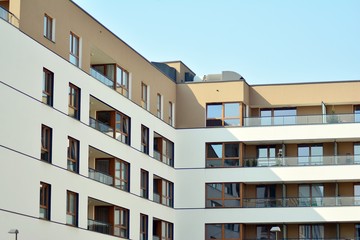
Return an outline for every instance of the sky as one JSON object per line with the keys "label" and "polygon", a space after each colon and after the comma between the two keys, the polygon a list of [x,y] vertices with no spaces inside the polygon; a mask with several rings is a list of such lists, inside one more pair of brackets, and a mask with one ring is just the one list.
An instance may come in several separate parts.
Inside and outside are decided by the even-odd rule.
{"label": "sky", "polygon": [[224,71],[235,71],[244,77],[249,84],[259,84],[360,80],[360,0],[101,0],[72,0],[81,7],[148,60],[157,62],[181,60],[200,77],[207,74],[215,74]]}

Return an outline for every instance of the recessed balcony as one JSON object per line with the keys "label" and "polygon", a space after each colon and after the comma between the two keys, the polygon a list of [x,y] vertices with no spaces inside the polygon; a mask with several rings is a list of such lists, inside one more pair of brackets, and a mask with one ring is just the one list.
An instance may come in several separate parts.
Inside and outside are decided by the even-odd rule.
{"label": "recessed balcony", "polygon": [[17,18],[14,14],[10,12],[9,7],[10,4],[9,1],[0,1],[0,18],[6,21],[14,26],[18,28],[19,26],[19,18]]}

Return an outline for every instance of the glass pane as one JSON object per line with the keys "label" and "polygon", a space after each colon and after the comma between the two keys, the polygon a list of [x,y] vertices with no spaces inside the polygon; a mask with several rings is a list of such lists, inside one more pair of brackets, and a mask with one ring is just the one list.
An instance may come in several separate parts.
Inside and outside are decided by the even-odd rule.
{"label": "glass pane", "polygon": [[298,149],[298,163],[302,165],[308,165],[309,163],[310,150],[308,146],[299,146]]}
{"label": "glass pane", "polygon": [[227,159],[224,161],[224,166],[227,167],[232,167],[239,166],[239,160]]}
{"label": "glass pane", "polygon": [[299,228],[299,239],[311,239],[311,229],[310,225],[300,225]]}
{"label": "glass pane", "polygon": [[225,157],[239,157],[239,144],[235,143],[236,144],[225,144]]}
{"label": "glass pane", "polygon": [[299,188],[299,206],[310,206],[310,186],[308,185],[300,185]]}
{"label": "glass pane", "polygon": [[232,117],[240,117],[240,107],[239,103],[228,103],[224,104],[225,109],[225,113],[224,114],[225,118]]}
{"label": "glass pane", "polygon": [[240,119],[225,119],[224,122],[224,126],[239,126],[240,124]]}
{"label": "glass pane", "polygon": [[271,110],[261,110],[260,114],[261,120],[261,124],[262,126],[271,125],[272,123],[271,114]]}
{"label": "glass pane", "polygon": [[222,144],[208,144],[207,155],[208,158],[222,158]]}
{"label": "glass pane", "polygon": [[206,166],[209,167],[221,167],[222,165],[222,160],[207,160],[206,162]]}
{"label": "glass pane", "polygon": [[313,225],[312,228],[312,239],[323,239],[324,237],[324,226],[322,225]]}
{"label": "glass pane", "polygon": [[207,105],[207,118],[222,118],[222,104],[218,104],[216,105]]}
{"label": "glass pane", "polygon": [[225,232],[225,239],[240,239],[240,225],[238,224],[224,224]]}

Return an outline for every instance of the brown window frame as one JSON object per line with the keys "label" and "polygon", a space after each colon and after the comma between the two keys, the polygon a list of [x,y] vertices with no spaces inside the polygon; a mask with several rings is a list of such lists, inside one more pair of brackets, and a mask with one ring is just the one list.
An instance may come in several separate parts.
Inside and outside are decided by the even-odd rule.
{"label": "brown window frame", "polygon": [[[159,219],[154,219],[153,217],[153,228],[154,230],[153,235],[158,237],[159,239],[164,240],[173,240],[174,236],[173,233],[174,235],[173,223],[169,222]],[[165,235],[162,234],[164,233]],[[158,223],[155,223],[156,222]],[[163,229],[164,228],[166,229]]]}
{"label": "brown window frame", "polygon": [[[75,34],[76,33],[70,32],[70,36],[69,41],[70,39],[70,51],[69,49],[70,55],[70,59],[69,61],[74,65],[79,67],[80,63],[80,37]],[[74,58],[76,62],[72,62],[71,57],[75,57]],[[73,44],[76,42],[78,44]]]}
{"label": "brown window frame", "polygon": [[[80,143],[77,139],[71,138],[73,137],[68,136],[68,142],[67,165],[67,169],[70,171],[77,173],[79,173],[79,162],[80,156],[79,158],[80,150]],[[69,167],[70,166],[75,166],[75,168],[74,170]],[[71,156],[73,153],[74,157]]]}
{"label": "brown window frame", "polygon": [[[45,125],[41,125],[41,160],[46,162],[51,163],[52,161],[52,128],[49,127]],[[45,159],[45,155],[49,156],[48,157],[48,159]]]}
{"label": "brown window frame", "polygon": [[[115,137],[118,141],[119,140],[116,135],[116,133],[119,133],[120,135],[120,141],[128,145],[130,145],[130,127],[131,121],[130,117],[129,117],[121,112],[117,111],[115,113],[115,118],[114,139]],[[117,118],[118,114],[119,116],[119,121]],[[120,130],[118,127],[116,126],[120,126]]]}
{"label": "brown window frame", "polygon": [[[114,187],[125,191],[129,192],[130,186],[129,182],[130,164],[127,162],[120,159],[115,159],[115,167],[114,165],[115,172],[113,177],[114,179]],[[119,163],[120,168],[118,171],[116,168],[117,163]],[[116,172],[119,171],[119,177],[116,177]],[[118,185],[116,184],[116,180],[118,180],[120,185]],[[125,173],[125,176],[122,174]],[[124,171],[122,170],[125,169]]]}
{"label": "brown window frame", "polygon": [[[207,143],[206,144],[206,154],[205,152],[206,160],[206,168],[215,168],[219,167],[224,168],[229,168],[240,167],[241,163],[241,142],[211,142]],[[209,150],[208,150],[210,145],[219,145],[221,144],[222,146],[222,157],[220,158],[212,158],[208,156]],[[239,153],[238,157],[227,157],[225,156],[226,152],[226,145],[230,145],[231,144],[238,144],[239,146]],[[225,165],[225,162],[228,160],[238,160],[238,165],[230,166]],[[212,161],[221,161],[221,165],[219,166],[212,166],[212,165],[208,163]]]}
{"label": "brown window frame", "polygon": [[51,185],[44,182],[40,182],[40,201],[39,205],[40,209],[40,214],[42,209],[46,212],[42,218],[41,213],[39,217],[39,218],[47,220],[50,220],[50,215],[51,207],[50,209],[51,203]]}
{"label": "brown window frame", "polygon": [[141,82],[141,104],[142,108],[146,109],[147,111],[148,109],[148,86],[143,82]]}
{"label": "brown window frame", "polygon": [[[69,83],[69,102],[68,106],[69,110],[68,112],[69,116],[74,118],[78,120],[80,120],[80,104],[81,96],[80,98],[81,91],[82,90],[73,84]],[[73,111],[73,115],[72,113]]]}
{"label": "brown window frame", "polygon": [[52,107],[53,105],[53,91],[54,77],[54,73],[49,70],[45,68],[43,68],[43,73],[42,92],[42,102]]}
{"label": "brown window frame", "polygon": [[[66,222],[67,225],[74,226],[78,226],[78,193],[77,193],[67,190],[66,210],[67,220],[68,218],[68,216],[72,216],[70,217],[74,218],[74,223],[70,223],[67,221]],[[70,207],[73,203],[74,208],[74,211],[71,210]],[[73,201],[75,202],[71,203],[71,196],[73,196]]]}
{"label": "brown window frame", "polygon": [[[175,206],[174,205],[174,183],[170,181],[155,175],[154,176],[153,180],[154,184],[153,183],[154,187],[153,189],[154,193],[155,194],[159,195],[159,202],[157,203],[171,207]],[[165,188],[164,186],[165,184]]]}
{"label": "brown window frame", "polygon": [[[175,146],[174,143],[166,138],[155,132],[154,140],[154,144],[153,148],[154,152],[154,158],[168,165],[169,166],[174,167],[174,150]],[[156,152],[158,155],[157,157],[155,154]]]}
{"label": "brown window frame", "polygon": [[143,125],[141,125],[141,151],[146,154],[149,154],[149,128]]}
{"label": "brown window frame", "polygon": [[140,196],[147,199],[149,198],[149,172],[143,169],[141,169],[140,176]]}
{"label": "brown window frame", "polygon": [[172,102],[170,100],[169,103],[169,123],[172,127],[174,125],[173,118],[173,107],[174,107]]}
{"label": "brown window frame", "polygon": [[162,103],[161,105],[162,101],[162,95],[158,93],[157,96],[157,117],[161,119],[162,119],[162,114],[163,116],[162,111]]}
{"label": "brown window frame", "polygon": [[[115,74],[116,75],[114,81],[115,82],[114,86],[115,90],[127,98],[129,98],[129,81],[130,81],[129,77],[129,72],[125,69],[120,66],[116,65],[116,69]],[[117,69],[121,70],[121,74],[120,79],[121,81],[118,87],[118,83],[117,80],[119,76],[118,75],[119,73]],[[126,84],[124,84],[125,79],[124,76],[126,76]]]}
{"label": "brown window frame", "polygon": [[[216,223],[214,224],[205,224],[205,240],[219,239],[219,240],[240,240],[241,238],[241,224],[239,223]],[[226,230],[228,229],[225,227],[229,225],[238,225],[239,231],[239,237],[237,238],[226,238]],[[207,238],[208,234],[208,229],[207,227],[212,225],[219,226],[221,226],[221,234],[220,238],[218,237],[220,236],[210,236],[210,238]]]}
{"label": "brown window frame", "polygon": [[[223,102],[219,103],[207,103],[206,106],[206,127],[222,127],[229,126],[227,125],[225,125],[226,120],[239,120],[239,124],[234,125],[228,125],[230,126],[241,126],[242,121],[241,117],[242,107],[242,103],[240,102]],[[227,104],[239,104],[239,115],[234,117],[225,117],[225,105]],[[208,106],[214,106],[217,105],[221,106],[221,118],[209,118],[208,115]],[[208,123],[213,122],[215,121],[218,123],[221,121],[221,124],[211,124]]]}
{"label": "brown window frame", "polygon": [[53,41],[54,40],[53,35],[53,31],[54,25],[53,27],[54,22],[53,18],[48,15],[49,14],[44,14],[44,37],[51,41]]}
{"label": "brown window frame", "polygon": [[[205,200],[206,202],[205,207],[208,208],[240,208],[241,206],[241,193],[240,195],[241,188],[241,184],[238,182],[222,182],[218,183],[206,183],[205,185],[206,191],[206,195]],[[239,196],[235,198],[235,196],[232,198],[226,198],[225,185],[227,184],[237,184],[238,186],[239,192]],[[208,191],[208,186],[216,190],[221,191],[221,197],[222,198],[213,197],[209,197],[208,195],[209,189]],[[226,201],[229,201],[227,200],[232,201],[237,200],[239,201],[239,205],[237,206],[226,206]],[[211,205],[209,206],[208,202],[211,203],[213,202],[214,199],[216,203],[221,202],[221,204],[220,205],[212,206]],[[209,185],[215,185],[215,187],[211,186]],[[221,186],[221,190],[219,188],[220,184]]]}
{"label": "brown window frame", "polygon": [[141,212],[140,217],[140,240],[148,240],[148,215],[142,214]]}
{"label": "brown window frame", "polygon": [[[128,209],[116,206],[114,208],[114,236],[118,236],[124,238],[128,238],[129,236],[129,211]],[[116,211],[120,211],[119,217],[120,215],[119,223],[121,224],[115,224],[116,219],[115,218],[115,213]],[[119,234],[116,234],[116,229],[120,230],[119,231]]]}

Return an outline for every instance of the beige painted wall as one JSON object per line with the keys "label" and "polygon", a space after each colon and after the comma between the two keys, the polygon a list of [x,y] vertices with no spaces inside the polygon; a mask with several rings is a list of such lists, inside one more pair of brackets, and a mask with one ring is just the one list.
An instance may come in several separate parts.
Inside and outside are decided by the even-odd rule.
{"label": "beige painted wall", "polygon": [[196,83],[178,84],[176,94],[178,104],[176,117],[177,127],[182,128],[201,127],[205,127],[206,123],[206,103],[236,102],[244,102],[246,95],[244,94],[244,90],[246,83],[243,81],[233,81],[229,82],[206,82]]}
{"label": "beige painted wall", "polygon": [[184,82],[185,80],[185,72],[189,72],[195,75],[195,73],[182,62],[180,61],[175,61],[171,62],[163,62],[166,64],[171,67],[175,68],[176,70],[176,82],[179,83]]}

